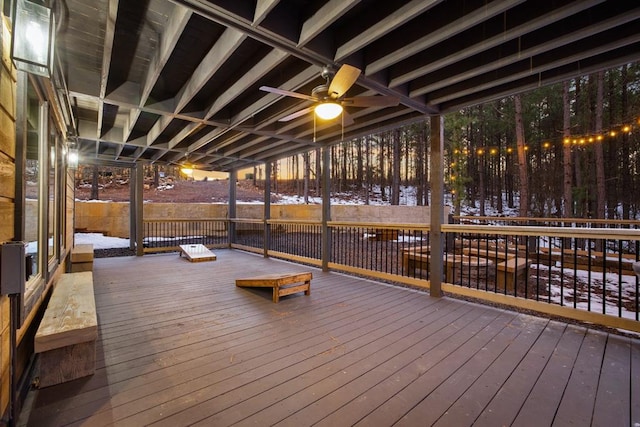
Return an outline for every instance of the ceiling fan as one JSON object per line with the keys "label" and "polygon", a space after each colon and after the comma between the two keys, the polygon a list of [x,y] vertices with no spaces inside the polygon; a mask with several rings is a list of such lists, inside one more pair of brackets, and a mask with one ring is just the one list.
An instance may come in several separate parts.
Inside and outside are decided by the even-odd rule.
{"label": "ceiling fan", "polygon": [[346,93],[356,81],[361,73],[360,69],[344,63],[334,75],[330,66],[324,66],[320,75],[326,79],[326,83],[313,89],[311,95],[265,86],[261,86],[260,90],[281,95],[293,97],[314,102],[314,105],[285,116],[278,120],[284,122],[289,121],[314,111],[317,116],[323,119],[329,120],[336,118],[342,113],[345,124],[353,123],[352,119],[348,116],[343,107],[384,107],[395,106],[399,104],[399,99],[392,96],[358,96],[350,98],[344,97]]}

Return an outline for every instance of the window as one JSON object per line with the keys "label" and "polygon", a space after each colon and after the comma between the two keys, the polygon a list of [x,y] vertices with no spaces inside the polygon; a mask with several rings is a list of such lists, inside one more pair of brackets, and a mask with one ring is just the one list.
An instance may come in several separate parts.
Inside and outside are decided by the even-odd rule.
{"label": "window", "polygon": [[64,181],[65,161],[63,157],[63,143],[62,132],[56,125],[54,110],[55,106],[50,106],[43,94],[48,92],[42,86],[50,83],[19,71],[17,89],[18,97],[16,123],[16,169],[25,171],[16,175],[16,239],[26,242],[27,272],[26,291],[24,297],[25,313],[29,313],[44,291],[45,285],[60,264],[65,250],[63,219],[65,214],[64,197]]}
{"label": "window", "polygon": [[41,154],[43,119],[43,114],[46,109],[43,102],[41,102],[35,87],[30,79],[26,78],[22,81],[27,82],[25,117],[19,119],[26,134],[22,137],[26,144],[25,150],[24,197],[25,201],[24,208],[24,216],[23,239],[27,244],[27,298],[42,278],[42,248],[40,244],[41,218],[40,211],[42,203],[42,180],[43,174]]}

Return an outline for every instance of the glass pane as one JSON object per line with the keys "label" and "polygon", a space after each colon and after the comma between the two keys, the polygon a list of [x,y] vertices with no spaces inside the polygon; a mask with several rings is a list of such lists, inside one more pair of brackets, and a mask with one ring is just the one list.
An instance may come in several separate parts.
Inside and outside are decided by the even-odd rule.
{"label": "glass pane", "polygon": [[30,81],[27,90],[27,115],[26,120],[27,140],[25,178],[25,239],[28,243],[27,252],[27,274],[30,280],[40,274],[39,263],[39,249],[38,245],[39,227],[39,206],[40,192],[39,177],[40,173],[39,148],[40,114],[40,102],[34,88]]}
{"label": "glass pane", "polygon": [[47,218],[48,230],[47,234],[48,244],[48,261],[55,257],[56,253],[55,237],[56,217],[56,154],[56,143],[55,126],[51,122],[49,127],[52,131],[49,137],[49,151],[48,184],[48,213]]}

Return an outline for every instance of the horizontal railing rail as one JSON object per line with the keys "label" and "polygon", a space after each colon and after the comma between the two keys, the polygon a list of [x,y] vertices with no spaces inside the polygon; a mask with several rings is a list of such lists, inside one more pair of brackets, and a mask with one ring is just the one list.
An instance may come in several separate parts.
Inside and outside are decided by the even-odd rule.
{"label": "horizontal railing rail", "polygon": [[451,215],[451,223],[460,224],[493,225],[529,225],[533,226],[572,227],[601,228],[621,228],[640,229],[640,221],[634,220],[601,219],[587,218],[548,218],[526,217],[483,216],[463,216]]}

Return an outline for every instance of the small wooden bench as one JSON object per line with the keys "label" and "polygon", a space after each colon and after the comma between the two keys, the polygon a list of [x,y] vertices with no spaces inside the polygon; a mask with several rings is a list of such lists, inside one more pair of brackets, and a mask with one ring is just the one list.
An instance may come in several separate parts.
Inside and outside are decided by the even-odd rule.
{"label": "small wooden bench", "polygon": [[217,258],[215,254],[205,246],[201,244],[187,244],[183,245],[179,245],[180,251],[180,257],[183,253],[187,259],[192,262],[215,261]]}
{"label": "small wooden bench", "polygon": [[518,280],[524,280],[526,276],[531,260],[524,258],[511,258],[496,265],[497,271],[497,289],[505,289],[505,285],[507,290],[513,291]]}
{"label": "small wooden bench", "polygon": [[449,283],[466,285],[480,281],[485,281],[493,268],[494,262],[486,258],[474,256],[448,254],[443,257],[443,261],[445,269],[445,281]]}
{"label": "small wooden bench", "polygon": [[416,277],[416,270],[426,270],[428,275],[429,269],[430,246],[421,246],[409,247],[402,249],[402,260],[403,270],[411,277]]}
{"label": "small wooden bench", "polygon": [[508,260],[516,257],[515,253],[506,253],[502,250],[491,249],[487,250],[486,249],[470,248],[463,248],[462,251],[463,255],[479,257],[500,261]]}
{"label": "small wooden bench", "polygon": [[271,274],[248,278],[236,279],[236,286],[241,287],[269,287],[273,288],[273,294],[272,298],[274,303],[279,303],[279,297],[305,291],[305,295],[310,295],[310,288],[312,276],[312,272],[304,272],[303,273]]}
{"label": "small wooden bench", "polygon": [[55,285],[48,304],[35,336],[34,343],[34,351],[39,354],[39,387],[46,387],[90,375],[95,372],[96,354],[96,340],[98,335],[97,320],[93,283],[92,272],[63,273]]}
{"label": "small wooden bench", "polygon": [[71,251],[71,273],[80,272],[91,271],[93,270],[94,250],[92,244],[80,244],[73,247]]}

